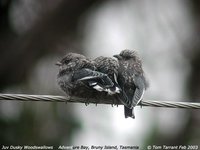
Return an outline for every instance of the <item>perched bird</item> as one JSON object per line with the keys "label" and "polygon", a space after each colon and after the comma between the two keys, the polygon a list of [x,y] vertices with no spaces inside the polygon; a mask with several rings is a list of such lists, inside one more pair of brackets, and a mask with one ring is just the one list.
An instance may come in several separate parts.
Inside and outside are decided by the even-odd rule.
{"label": "perched bird", "polygon": [[96,69],[96,68],[93,61],[80,54],[72,53],[68,53],[68,54],[64,56],[65,57],[55,64],[60,67],[57,77],[57,81],[62,90],[70,96],[74,96],[84,98],[95,98],[96,94],[96,91],[106,91],[107,93],[108,88],[112,87],[114,84],[107,74],[102,73],[94,70]]}
{"label": "perched bird", "polygon": [[106,57],[100,56],[93,60],[91,60],[80,54],[73,53],[69,53],[62,58],[56,65],[60,66],[59,72],[57,76],[57,81],[62,90],[70,96],[74,96],[89,99],[87,98],[98,99],[105,99],[120,100],[124,105],[125,118],[130,117],[135,118],[134,114],[133,109],[141,100],[146,89],[148,85],[143,73],[141,61],[135,52],[130,50],[124,50],[118,55],[114,55],[118,60],[118,61],[110,57]]}
{"label": "perched bird", "polygon": [[109,92],[107,93],[110,95],[114,95],[112,94],[120,93],[121,89],[118,84],[117,78],[118,74],[118,70],[119,66],[118,62],[114,59],[110,57],[107,57],[101,56],[94,59],[94,64],[96,68],[96,70],[102,73],[107,74],[110,79],[111,79],[114,84],[110,88],[106,88],[108,89],[103,91]]}
{"label": "perched bird", "polygon": [[144,73],[142,67],[142,63],[136,52],[131,50],[124,50],[118,55],[117,55],[112,56],[117,58],[119,63],[118,76],[117,80],[118,80],[119,85],[124,93],[125,93],[128,98],[129,99],[121,99],[121,102],[125,105],[124,108],[125,118],[130,117],[135,118],[134,111],[133,109],[142,99],[145,91],[148,86],[148,83],[144,76]]}
{"label": "perched bird", "polygon": [[[119,65],[118,61],[113,58],[109,57],[100,56],[95,59],[94,58],[94,63],[97,71],[101,72],[102,73],[107,74],[110,79],[111,79],[114,84],[111,88],[110,86],[107,90],[103,90],[107,92],[105,96],[108,97],[113,100],[113,104],[114,102],[117,103],[119,101],[123,102],[124,101],[128,101],[128,97],[127,96],[124,92],[119,85],[118,80],[118,75]],[[103,96],[102,98],[104,98]]]}

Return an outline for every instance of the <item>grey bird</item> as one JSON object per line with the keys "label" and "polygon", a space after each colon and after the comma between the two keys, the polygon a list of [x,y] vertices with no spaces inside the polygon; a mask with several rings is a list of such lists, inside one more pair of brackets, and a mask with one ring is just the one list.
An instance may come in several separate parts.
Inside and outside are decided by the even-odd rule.
{"label": "grey bird", "polygon": [[112,56],[117,58],[119,63],[118,76],[117,80],[118,80],[119,85],[128,98],[129,99],[121,99],[121,101],[124,105],[124,110],[125,118],[130,117],[135,119],[134,110],[133,108],[142,100],[144,93],[148,86],[148,83],[144,75],[144,72],[142,68],[142,64],[141,60],[135,51],[129,50],[125,49],[127,50],[122,50],[120,54],[118,55],[116,55]]}
{"label": "grey bird", "polygon": [[101,56],[96,58],[95,57],[94,62],[97,72],[98,71],[102,73],[107,74],[110,79],[111,79],[114,84],[110,88],[106,88],[108,89],[103,91],[105,91],[110,95],[115,95],[113,94],[120,93],[121,91],[121,89],[119,85],[118,84],[117,78],[118,74],[118,70],[119,66],[118,62],[114,59],[110,57],[107,57]]}
{"label": "grey bird", "polygon": [[107,89],[113,86],[114,84],[110,78],[106,74],[96,71],[95,72],[96,68],[94,64],[91,60],[80,54],[73,53],[69,53],[63,57],[60,61],[56,63],[60,68],[57,77],[57,81],[62,90],[70,96],[74,96],[84,98],[95,98],[97,90],[97,86],[101,87],[101,89],[107,91]]}
{"label": "grey bird", "polygon": [[118,80],[118,76],[119,64],[117,60],[113,58],[109,57],[100,56],[95,59],[94,58],[94,63],[97,71],[101,72],[102,73],[107,74],[110,79],[111,79],[114,84],[112,87],[107,88],[107,91],[105,90],[103,90],[107,92],[108,93],[101,93],[101,97],[105,99],[108,98],[113,100],[113,103],[119,103],[119,101],[128,101],[128,97],[127,96],[124,92],[119,85]]}

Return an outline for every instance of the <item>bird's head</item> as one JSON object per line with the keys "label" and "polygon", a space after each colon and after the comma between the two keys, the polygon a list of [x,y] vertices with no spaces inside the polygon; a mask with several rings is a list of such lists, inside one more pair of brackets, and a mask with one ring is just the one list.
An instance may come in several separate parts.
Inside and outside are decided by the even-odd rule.
{"label": "bird's head", "polygon": [[86,60],[86,57],[80,54],[74,53],[68,53],[68,54],[64,56],[61,60],[56,63],[56,65],[60,67],[60,70],[72,69],[76,69],[79,65],[80,66],[79,64]]}
{"label": "bird's head", "polygon": [[127,60],[132,59],[136,60],[139,59],[139,58],[136,51],[125,49],[126,50],[122,50],[119,55],[113,55],[113,57],[117,58],[119,60]]}
{"label": "bird's head", "polygon": [[55,64],[59,66],[66,65],[67,65],[71,62],[77,62],[82,59],[86,59],[86,57],[80,54],[74,53],[69,53],[65,55],[61,60],[62,61],[59,61]]}

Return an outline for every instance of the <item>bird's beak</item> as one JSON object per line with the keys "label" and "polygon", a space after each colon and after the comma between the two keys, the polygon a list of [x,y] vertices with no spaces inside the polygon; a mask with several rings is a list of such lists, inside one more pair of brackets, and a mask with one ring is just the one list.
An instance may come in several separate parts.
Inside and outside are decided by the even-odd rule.
{"label": "bird's beak", "polygon": [[60,66],[62,65],[62,63],[58,61],[58,62],[55,63],[55,65]]}
{"label": "bird's beak", "polygon": [[120,60],[121,59],[123,58],[119,55],[114,55],[112,56]]}

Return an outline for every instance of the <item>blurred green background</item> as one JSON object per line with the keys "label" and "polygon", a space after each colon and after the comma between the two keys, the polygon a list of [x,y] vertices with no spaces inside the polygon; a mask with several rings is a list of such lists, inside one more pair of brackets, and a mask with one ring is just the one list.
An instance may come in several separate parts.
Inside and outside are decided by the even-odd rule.
{"label": "blurred green background", "polygon": [[[0,93],[7,93],[65,95],[59,88],[56,83],[56,76],[59,69],[53,64],[68,52],[74,52],[81,53],[89,57],[94,58],[101,55],[108,56],[119,53],[123,49],[129,49],[138,50],[142,58],[146,75],[150,83],[150,87],[146,93],[144,99],[196,102],[200,102],[200,1],[196,0],[170,0],[166,1],[150,0],[126,0],[122,1],[106,0],[56,0],[0,0]],[[192,110],[161,108],[137,107],[135,111],[136,115],[136,119],[125,119],[123,115],[123,106],[115,107],[103,105],[96,106],[92,104],[86,107],[84,104],[66,104],[56,103],[34,102],[0,101],[0,144],[5,145],[81,145],[138,145],[142,149],[149,145],[161,145],[200,144],[200,110]]]}

